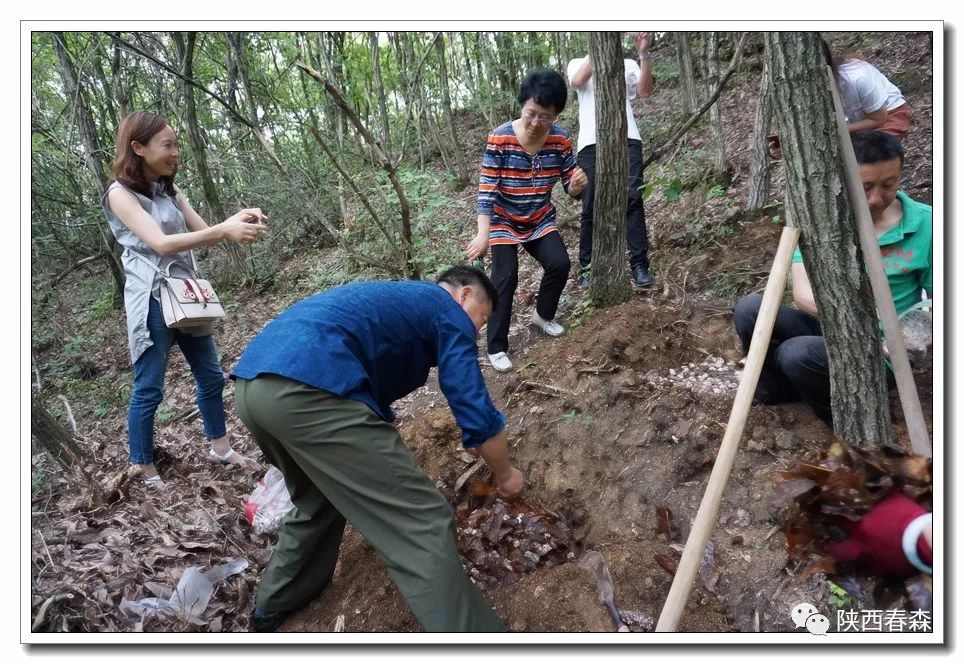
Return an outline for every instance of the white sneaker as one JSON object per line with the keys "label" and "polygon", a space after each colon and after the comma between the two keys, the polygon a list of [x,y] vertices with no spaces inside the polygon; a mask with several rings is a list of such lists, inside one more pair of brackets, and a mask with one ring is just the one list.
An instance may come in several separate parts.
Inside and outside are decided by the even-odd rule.
{"label": "white sneaker", "polygon": [[493,368],[500,372],[505,372],[511,370],[513,365],[505,352],[500,352],[495,354],[489,354],[488,358]]}
{"label": "white sneaker", "polygon": [[537,312],[533,312],[531,320],[532,324],[538,327],[546,334],[550,336],[557,337],[565,333],[565,329],[561,325],[553,320],[549,321],[546,321],[539,316]]}

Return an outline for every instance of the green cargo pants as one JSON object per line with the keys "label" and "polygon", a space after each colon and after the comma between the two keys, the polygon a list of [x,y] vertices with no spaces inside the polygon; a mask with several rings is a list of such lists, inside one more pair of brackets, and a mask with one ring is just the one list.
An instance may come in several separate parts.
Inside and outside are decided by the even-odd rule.
{"label": "green cargo pants", "polygon": [[427,631],[505,631],[502,622],[465,573],[456,548],[456,531],[452,510],[404,444],[394,426],[381,420],[368,406],[276,375],[263,375],[251,380],[237,379],[235,398],[237,411],[269,461],[282,471],[295,508],[281,526],[277,544],[262,577],[254,604],[266,612],[287,611],[303,608],[327,586],[333,575],[346,520],[374,547],[417,619]]}

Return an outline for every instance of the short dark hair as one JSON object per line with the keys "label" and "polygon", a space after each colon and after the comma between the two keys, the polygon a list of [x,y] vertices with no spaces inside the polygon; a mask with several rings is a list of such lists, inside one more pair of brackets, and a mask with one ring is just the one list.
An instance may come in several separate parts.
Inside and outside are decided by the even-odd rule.
{"label": "short dark hair", "polygon": [[902,166],[904,162],[904,151],[899,141],[890,135],[878,130],[869,130],[852,133],[850,137],[858,164],[871,164],[888,161],[899,157]]}
{"label": "short dark hair", "polygon": [[531,70],[527,73],[521,84],[518,96],[519,105],[523,105],[531,99],[541,106],[554,109],[557,115],[563,111],[566,105],[568,94],[568,90],[565,80],[558,72],[545,68]]}
{"label": "short dark hair", "polygon": [[456,265],[445,270],[436,278],[436,283],[445,283],[456,287],[471,286],[483,291],[491,303],[493,309],[497,308],[498,302],[498,294],[494,285],[487,275],[480,269],[466,265]]}

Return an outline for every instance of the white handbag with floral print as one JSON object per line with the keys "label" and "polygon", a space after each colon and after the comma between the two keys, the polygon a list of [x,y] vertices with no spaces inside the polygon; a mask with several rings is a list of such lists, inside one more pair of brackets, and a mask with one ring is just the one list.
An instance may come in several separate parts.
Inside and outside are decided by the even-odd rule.
{"label": "white handbag with floral print", "polygon": [[[224,310],[210,282],[201,278],[197,271],[185,262],[177,260],[171,262],[163,271],[140,253],[135,251],[134,255],[139,257],[150,265],[161,276],[160,293],[161,307],[166,326],[170,328],[188,328],[208,324],[226,316]],[[171,270],[172,266],[178,269],[177,275],[172,275]]]}

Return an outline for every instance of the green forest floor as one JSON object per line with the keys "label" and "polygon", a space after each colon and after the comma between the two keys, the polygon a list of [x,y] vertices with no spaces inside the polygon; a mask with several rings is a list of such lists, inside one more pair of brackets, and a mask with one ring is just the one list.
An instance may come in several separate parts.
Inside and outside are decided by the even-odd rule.
{"label": "green forest floor", "polygon": [[[776,163],[769,207],[757,214],[745,214],[750,136],[759,78],[759,53],[752,53],[721,102],[731,174],[726,185],[708,175],[710,136],[705,122],[697,125],[674,151],[647,170],[647,181],[680,179],[684,189],[677,201],[658,185],[646,203],[656,286],[609,310],[595,311],[571,278],[558,317],[569,331],[558,340],[542,336],[524,323],[541,273],[531,259],[523,258],[510,338],[516,370],[498,375],[480,357],[493,399],[506,415],[515,462],[527,475],[525,499],[508,506],[471,487],[482,471],[456,493],[456,481],[473,463],[460,449],[458,430],[435,381],[397,404],[402,436],[456,511],[465,566],[512,631],[613,631],[613,625],[597,598],[592,575],[574,563],[587,549],[601,551],[612,575],[616,601],[632,631],[646,631],[658,616],[724,431],[741,369],[730,307],[737,296],[763,288],[780,232],[782,176]],[[162,492],[123,482],[111,505],[92,506],[42,454],[34,455],[32,503],[32,617],[36,631],[244,631],[259,573],[271,553],[272,539],[254,534],[241,513],[241,502],[264,473],[223,468],[208,461],[193,403],[193,381],[184,360],[174,353],[157,425],[158,468],[168,484]],[[797,458],[820,458],[831,432],[799,403],[776,407],[754,406],[719,513],[718,525],[679,629],[692,632],[794,631],[789,609],[804,600],[831,612],[826,574],[802,575],[787,559],[786,538],[775,522],[768,500],[774,474]],[[86,283],[78,282],[49,297],[32,347],[39,380],[49,393],[52,410],[67,402],[90,455],[89,470],[106,485],[127,467],[126,409],[131,383],[123,314],[105,307],[78,310]],[[331,588],[282,627],[287,631],[419,631],[419,627],[371,547],[349,528]],[[931,46],[927,34],[840,33],[831,40],[835,48],[858,48],[901,86],[913,109],[915,126],[908,138],[904,188],[914,198],[931,202]],[[337,250],[308,248],[283,261],[272,288],[261,294],[229,290],[229,319],[216,335],[224,368],[232,367],[249,339],[289,303],[350,277]],[[169,593],[189,565],[208,568],[237,556],[250,560],[248,569],[217,586],[201,625],[121,611],[119,602]],[[658,82],[652,99],[634,104],[648,142],[658,142],[682,116],[679,89]],[[467,241],[474,233],[474,189],[446,193],[432,211],[441,226]],[[578,207],[558,192],[559,225],[576,266]],[[488,128],[475,116],[461,114],[461,137],[472,156],[480,152]],[[236,449],[260,460],[259,452],[234,412],[228,386],[229,427]],[[873,594],[877,579],[850,581],[862,608],[885,608]],[[932,404],[932,371],[929,363],[915,372],[928,421]],[[906,437],[896,395],[892,400],[897,438]],[[560,121],[574,130],[575,101]],[[501,509],[510,513],[504,527],[496,524]]]}

